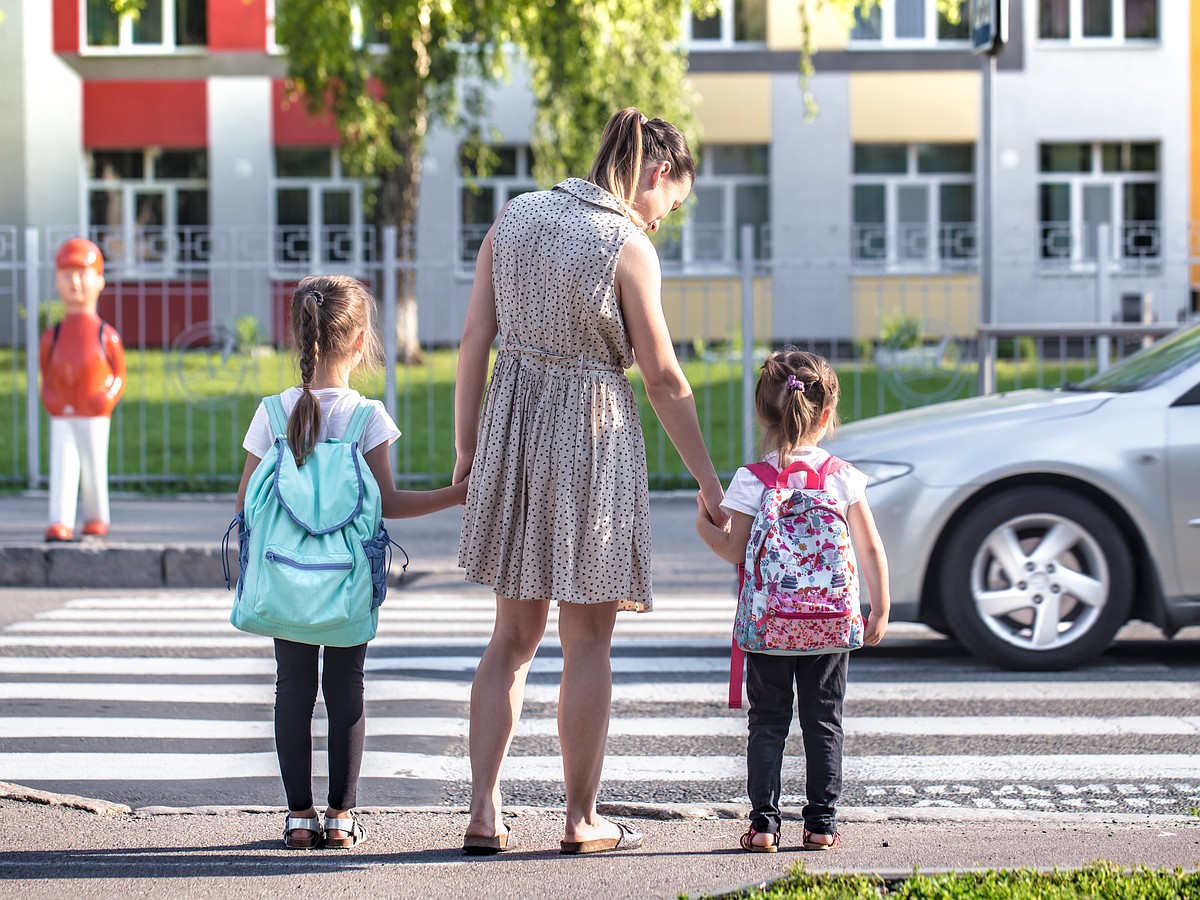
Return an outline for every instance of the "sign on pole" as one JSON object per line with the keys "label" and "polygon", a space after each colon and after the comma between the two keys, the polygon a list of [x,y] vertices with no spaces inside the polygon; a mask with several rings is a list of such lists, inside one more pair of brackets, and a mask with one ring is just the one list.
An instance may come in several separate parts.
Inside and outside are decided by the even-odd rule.
{"label": "sign on pole", "polygon": [[1007,40],[1007,18],[1004,0],[970,0],[969,5],[970,25],[972,44],[972,52],[977,55],[996,55]]}

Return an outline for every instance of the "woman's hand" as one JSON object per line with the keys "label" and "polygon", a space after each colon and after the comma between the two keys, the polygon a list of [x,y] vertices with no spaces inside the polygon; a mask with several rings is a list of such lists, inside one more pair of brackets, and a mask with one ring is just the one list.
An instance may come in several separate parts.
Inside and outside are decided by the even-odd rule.
{"label": "woman's hand", "polygon": [[470,473],[473,462],[473,455],[458,454],[456,458],[452,479],[452,484],[456,485],[466,480]]}
{"label": "woman's hand", "polygon": [[724,492],[718,479],[707,486],[702,486],[699,495],[710,521],[719,528],[724,528],[729,518],[720,505],[724,497]]}

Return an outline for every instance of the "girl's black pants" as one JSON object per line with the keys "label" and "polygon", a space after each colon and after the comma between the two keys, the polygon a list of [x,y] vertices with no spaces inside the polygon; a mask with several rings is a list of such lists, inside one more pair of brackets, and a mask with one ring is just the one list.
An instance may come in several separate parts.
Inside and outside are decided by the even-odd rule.
{"label": "girl's black pants", "polygon": [[[312,720],[318,688],[318,658],[321,647],[274,639],[277,674],[274,724],[276,748],[289,809],[295,812],[304,811],[313,806],[312,783]],[[328,718],[328,807],[337,810],[352,809],[356,804],[356,793],[363,752],[365,732],[364,667],[367,644],[347,648],[325,647],[323,671],[320,680]]]}
{"label": "girl's black pants", "polygon": [[781,776],[785,744],[796,705],[802,734],[806,761],[805,791],[807,802],[802,811],[806,829],[816,834],[836,833],[836,805],[842,789],[842,759],[843,747],[842,710],[847,678],[848,652],[806,656],[779,656],[746,652],[748,713],[747,766],[752,828],[762,833],[777,833],[780,829]]}

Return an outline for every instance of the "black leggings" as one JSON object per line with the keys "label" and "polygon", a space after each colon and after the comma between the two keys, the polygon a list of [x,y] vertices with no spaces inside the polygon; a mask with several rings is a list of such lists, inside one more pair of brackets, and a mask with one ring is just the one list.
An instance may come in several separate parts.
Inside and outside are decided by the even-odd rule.
{"label": "black leggings", "polygon": [[[312,720],[318,687],[318,657],[321,647],[274,639],[277,670],[275,713],[275,742],[283,782],[290,811],[304,811],[313,806],[312,785]],[[328,726],[329,807],[336,810],[352,809],[356,804],[356,794],[365,738],[364,669],[367,644],[347,648],[325,647],[321,687],[326,707]]]}

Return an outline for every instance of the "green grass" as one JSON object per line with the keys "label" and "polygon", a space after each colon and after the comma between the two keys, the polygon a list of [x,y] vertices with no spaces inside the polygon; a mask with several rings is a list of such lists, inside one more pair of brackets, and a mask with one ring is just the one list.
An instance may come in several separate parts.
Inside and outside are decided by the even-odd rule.
{"label": "green grass", "polygon": [[[290,353],[269,351],[259,356],[197,352],[170,356],[157,349],[127,353],[127,390],[114,416],[110,452],[110,477],[114,488],[149,492],[231,490],[236,484],[244,460],[241,439],[260,398],[298,382],[295,360]],[[427,352],[422,366],[397,366],[398,424],[404,435],[397,444],[399,478],[419,486],[447,483],[453,463],[452,415],[457,354],[452,349]],[[851,421],[927,402],[969,396],[975,392],[976,373],[972,366],[899,379],[871,364],[847,362],[837,364],[842,387],[841,417]],[[741,463],[741,363],[736,358],[684,358],[684,369],[695,393],[700,422],[718,471],[727,477]],[[5,427],[0,428],[0,484],[19,489],[25,482],[25,354],[0,348],[0,394],[12,398]],[[631,373],[641,409],[652,489],[685,487],[692,482],[647,401],[635,369]],[[1000,363],[996,377],[1001,389],[1053,385],[1085,376],[1082,363],[1041,368],[1029,363]],[[359,379],[355,386],[368,396],[383,397],[383,373]],[[40,444],[41,472],[48,471],[48,423],[42,415]]]}
{"label": "green grass", "polygon": [[1108,862],[1097,862],[1081,869],[1043,872],[1032,869],[997,870],[929,875],[917,873],[897,881],[887,882],[877,876],[805,873],[798,863],[786,877],[767,885],[723,896],[748,900],[874,900],[881,897],[908,900],[1076,900],[1186,900],[1200,897],[1200,873],[1142,867],[1124,868]]}

